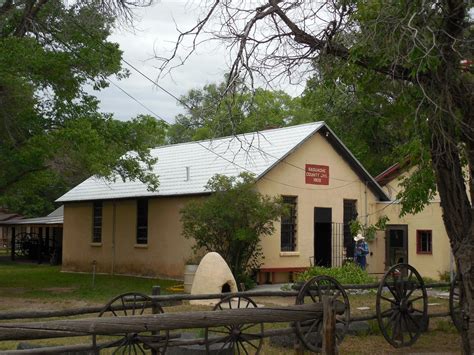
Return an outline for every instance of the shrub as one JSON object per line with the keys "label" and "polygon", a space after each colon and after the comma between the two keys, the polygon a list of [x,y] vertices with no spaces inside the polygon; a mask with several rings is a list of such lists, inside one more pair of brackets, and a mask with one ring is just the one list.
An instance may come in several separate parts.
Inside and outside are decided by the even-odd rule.
{"label": "shrub", "polygon": [[273,222],[279,219],[286,209],[280,198],[275,198],[260,194],[255,188],[255,177],[247,173],[242,173],[237,177],[229,177],[222,175],[216,175],[207,182],[206,189],[212,193],[208,198],[190,201],[181,211],[181,219],[183,223],[183,233],[184,237],[195,241],[194,251],[198,253],[209,252],[218,252],[228,264],[238,283],[243,283],[248,287],[252,286],[251,276],[261,266],[263,255],[260,243],[261,238],[273,234],[274,230]]}
{"label": "shrub", "polygon": [[449,271],[445,271],[443,272],[438,272],[440,281],[445,282],[451,282],[451,275]]}
{"label": "shrub", "polygon": [[342,284],[364,284],[377,282],[377,279],[369,274],[358,266],[352,262],[348,262],[341,267],[330,268],[317,266],[313,267],[298,275],[297,280],[302,282],[306,281],[315,276],[324,275],[329,276],[334,278]]}

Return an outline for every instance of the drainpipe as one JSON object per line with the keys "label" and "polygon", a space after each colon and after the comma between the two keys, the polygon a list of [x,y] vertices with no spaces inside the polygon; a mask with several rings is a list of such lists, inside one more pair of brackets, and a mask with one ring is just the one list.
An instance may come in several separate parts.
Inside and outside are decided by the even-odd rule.
{"label": "drainpipe", "polygon": [[366,228],[368,224],[368,207],[367,190],[367,186],[368,182],[366,180],[365,182],[365,187],[364,191],[365,197],[365,224]]}
{"label": "drainpipe", "polygon": [[111,271],[111,275],[114,275],[115,268],[116,248],[116,243],[115,239],[116,235],[116,202],[117,201],[113,200],[113,204],[112,233],[112,260]]}

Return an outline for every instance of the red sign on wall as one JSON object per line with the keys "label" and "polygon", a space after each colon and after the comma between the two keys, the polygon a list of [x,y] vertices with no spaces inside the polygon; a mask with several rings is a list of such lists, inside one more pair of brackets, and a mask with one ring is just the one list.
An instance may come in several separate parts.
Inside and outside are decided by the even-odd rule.
{"label": "red sign on wall", "polygon": [[306,184],[327,185],[329,184],[329,166],[318,165],[310,164],[306,164],[305,167],[305,180]]}

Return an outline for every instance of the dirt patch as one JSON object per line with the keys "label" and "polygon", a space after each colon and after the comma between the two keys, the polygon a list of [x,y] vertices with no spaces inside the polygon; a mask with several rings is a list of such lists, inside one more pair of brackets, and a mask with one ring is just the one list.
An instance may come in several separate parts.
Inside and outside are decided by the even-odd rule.
{"label": "dirt patch", "polygon": [[21,295],[22,294],[29,289],[22,287],[15,287],[17,288],[11,287],[0,287],[0,294],[3,292],[7,292],[10,294],[17,294]]}
{"label": "dirt patch", "polygon": [[80,307],[93,306],[102,305],[100,304],[87,302],[74,300],[45,301],[43,300],[23,298],[9,297],[0,297],[0,310],[6,311],[10,311],[37,310],[54,310]]}
{"label": "dirt patch", "polygon": [[43,288],[40,290],[45,291],[59,293],[69,293],[73,292],[79,288],[77,287],[51,287],[49,288]]}

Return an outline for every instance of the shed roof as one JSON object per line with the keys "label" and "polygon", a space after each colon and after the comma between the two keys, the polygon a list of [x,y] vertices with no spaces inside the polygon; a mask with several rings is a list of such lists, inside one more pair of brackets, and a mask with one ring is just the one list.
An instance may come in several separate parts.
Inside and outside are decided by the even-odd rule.
{"label": "shed roof", "polygon": [[[223,174],[229,176],[236,176],[242,172],[251,172],[259,179],[306,140],[322,129],[335,135],[322,121],[294,126],[249,133],[234,136],[202,141],[163,146],[151,150],[151,155],[158,158],[158,162],[154,165],[154,172],[158,175],[160,184],[158,191],[148,191],[146,185],[138,181],[123,181],[119,178],[112,182],[101,177],[93,176],[83,182],[59,198],[56,202],[84,201],[141,197],[183,195],[207,193],[205,186],[209,179],[216,174]],[[337,137],[330,141],[341,152],[345,158],[364,181],[368,181],[371,188],[381,200],[389,200],[378,184],[347,149]]]}
{"label": "shed roof", "polygon": [[5,221],[0,222],[0,224],[5,225],[56,225],[63,224],[64,207],[62,205],[45,217],[29,218],[18,218],[12,219]]}
{"label": "shed roof", "polygon": [[14,213],[9,213],[1,212],[0,210],[0,221],[5,221],[13,218],[17,218],[21,217],[21,215]]}

